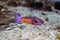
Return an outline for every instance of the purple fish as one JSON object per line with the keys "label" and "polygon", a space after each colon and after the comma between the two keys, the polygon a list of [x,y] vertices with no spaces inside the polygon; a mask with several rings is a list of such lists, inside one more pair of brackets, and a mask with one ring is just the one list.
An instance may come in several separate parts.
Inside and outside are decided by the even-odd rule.
{"label": "purple fish", "polygon": [[18,23],[21,22],[21,18],[26,18],[32,20],[32,24],[35,25],[42,25],[44,22],[42,19],[32,16],[21,17],[21,15],[17,13],[16,14],[16,21],[14,22]]}

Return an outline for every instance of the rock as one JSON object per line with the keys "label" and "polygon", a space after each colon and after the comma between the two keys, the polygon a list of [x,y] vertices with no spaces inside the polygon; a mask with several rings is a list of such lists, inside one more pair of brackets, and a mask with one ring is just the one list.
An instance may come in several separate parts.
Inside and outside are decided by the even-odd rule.
{"label": "rock", "polygon": [[16,20],[16,16],[14,12],[8,11],[2,11],[4,12],[0,12],[0,26],[3,25],[7,25],[15,21]]}
{"label": "rock", "polygon": [[10,1],[6,4],[9,6],[11,6],[16,7],[21,5],[21,3],[17,1],[18,2]]}

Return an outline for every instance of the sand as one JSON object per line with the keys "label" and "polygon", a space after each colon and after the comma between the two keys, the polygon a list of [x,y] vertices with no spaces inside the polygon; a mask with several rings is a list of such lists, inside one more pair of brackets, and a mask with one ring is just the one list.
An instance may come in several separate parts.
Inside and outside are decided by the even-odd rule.
{"label": "sand", "polygon": [[[23,16],[29,16],[30,15],[35,16],[43,20],[44,22],[44,24],[42,25],[38,25],[40,26],[36,25],[29,24],[23,23],[18,24],[16,23],[10,23],[10,25],[7,29],[6,27],[6,30],[0,32],[0,40],[57,40],[54,34],[53,33],[54,31],[58,31],[57,30],[49,29],[55,27],[58,25],[60,26],[60,15],[54,12],[43,11],[35,10],[30,9],[26,7],[20,7],[22,6],[18,7],[14,7],[16,8],[10,7],[9,6],[9,10],[12,11],[19,13]],[[48,20],[47,21],[44,19],[48,18]],[[44,13],[46,15],[41,14]]]}

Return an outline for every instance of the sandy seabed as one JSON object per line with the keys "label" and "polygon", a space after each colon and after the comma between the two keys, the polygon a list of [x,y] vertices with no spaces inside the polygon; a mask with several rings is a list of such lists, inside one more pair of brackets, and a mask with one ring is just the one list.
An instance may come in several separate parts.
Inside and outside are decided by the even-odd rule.
{"label": "sandy seabed", "polygon": [[[18,24],[16,23],[10,23],[10,27],[8,28],[6,28],[6,30],[0,32],[0,40],[57,40],[56,36],[53,34],[59,31],[51,29],[51,28],[57,27],[55,26],[60,26],[60,15],[54,12],[43,11],[35,10],[30,9],[26,7],[18,7],[12,8],[14,7],[9,7],[9,10],[12,11],[19,13],[23,16],[29,16],[30,15],[35,16],[43,20],[44,22],[44,24],[39,26],[38,25],[34,25],[23,23]],[[44,20],[47,18],[48,18],[48,21]],[[45,15],[42,15],[42,13],[45,13]]]}

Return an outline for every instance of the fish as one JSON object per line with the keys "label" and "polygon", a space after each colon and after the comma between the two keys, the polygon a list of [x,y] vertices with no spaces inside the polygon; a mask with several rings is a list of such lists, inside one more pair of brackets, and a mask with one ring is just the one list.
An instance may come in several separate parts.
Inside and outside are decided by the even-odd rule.
{"label": "fish", "polygon": [[25,19],[27,19],[29,20],[27,21],[33,25],[40,25],[44,24],[44,21],[41,19],[34,16],[33,17],[29,16],[27,17],[28,16],[24,17],[21,18],[25,18],[21,20],[24,20],[26,24],[27,22]]}

